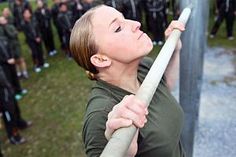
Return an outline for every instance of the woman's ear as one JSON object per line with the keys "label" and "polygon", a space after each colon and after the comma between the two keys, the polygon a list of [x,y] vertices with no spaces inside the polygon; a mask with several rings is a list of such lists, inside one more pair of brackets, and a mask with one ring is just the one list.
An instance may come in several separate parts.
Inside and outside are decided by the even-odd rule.
{"label": "woman's ear", "polygon": [[110,58],[104,55],[98,54],[93,54],[95,55],[91,56],[90,60],[92,64],[96,67],[100,68],[109,67],[111,65],[111,61]]}

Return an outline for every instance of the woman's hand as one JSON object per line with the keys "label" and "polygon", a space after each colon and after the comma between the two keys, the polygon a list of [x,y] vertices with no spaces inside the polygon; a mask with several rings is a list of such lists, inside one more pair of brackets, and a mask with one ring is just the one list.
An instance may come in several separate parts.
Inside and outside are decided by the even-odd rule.
{"label": "woman's hand", "polygon": [[[146,104],[137,99],[134,95],[128,95],[130,96],[125,96],[121,102],[113,107],[112,111],[108,114],[108,119],[106,123],[105,137],[109,140],[114,131],[118,129],[123,127],[127,127],[133,124],[137,127],[140,128],[144,127],[144,125],[147,121],[146,117],[148,113],[147,107]],[[134,156],[137,152],[137,146],[138,130],[133,140],[127,153],[127,156]]]}
{"label": "woman's hand", "polygon": [[[172,21],[165,31],[165,38],[167,39],[174,29],[179,29],[177,30],[184,31],[185,29],[185,25],[182,23],[178,21],[174,20],[175,21]],[[182,48],[182,45],[181,40],[179,40],[176,46],[175,50],[178,51]]]}

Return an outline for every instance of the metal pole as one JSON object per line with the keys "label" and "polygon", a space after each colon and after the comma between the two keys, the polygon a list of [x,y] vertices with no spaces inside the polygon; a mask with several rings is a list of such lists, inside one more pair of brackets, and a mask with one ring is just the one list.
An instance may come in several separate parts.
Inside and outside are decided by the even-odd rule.
{"label": "metal pole", "polygon": [[193,12],[188,24],[189,28],[183,34],[182,39],[183,43],[189,43],[183,45],[180,56],[180,103],[185,113],[185,119],[184,126],[181,138],[184,147],[186,152],[186,157],[192,157],[193,155],[194,137],[194,133],[196,129],[199,111],[200,97],[201,88],[202,82],[203,60],[203,55],[206,49],[206,37],[208,14],[208,0],[181,0],[180,6],[182,7],[192,2],[194,6]]}
{"label": "metal pole", "polygon": [[[162,77],[171,57],[173,53],[177,43],[180,37],[181,33],[179,30],[175,29],[171,34],[155,60],[145,79],[139,89],[136,95],[136,97],[144,102],[145,102],[148,106],[150,102]],[[132,126],[125,128],[121,128],[114,132],[111,138],[103,151],[101,155],[101,157],[124,157],[126,153],[137,130],[137,129],[133,124]],[[179,21],[183,22],[185,25],[191,13],[191,9],[189,8],[185,8],[187,9],[184,9],[179,19]]]}

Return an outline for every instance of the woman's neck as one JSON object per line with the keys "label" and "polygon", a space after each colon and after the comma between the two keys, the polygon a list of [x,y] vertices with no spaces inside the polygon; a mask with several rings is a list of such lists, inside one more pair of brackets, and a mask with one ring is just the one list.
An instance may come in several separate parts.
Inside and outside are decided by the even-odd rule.
{"label": "woman's neck", "polygon": [[140,84],[137,77],[138,72],[137,74],[138,69],[139,61],[136,61],[130,64],[112,63],[114,64],[110,67],[104,70],[102,70],[100,71],[98,76],[99,78],[100,79],[114,85],[126,90],[130,92],[135,94],[137,91],[140,85]]}

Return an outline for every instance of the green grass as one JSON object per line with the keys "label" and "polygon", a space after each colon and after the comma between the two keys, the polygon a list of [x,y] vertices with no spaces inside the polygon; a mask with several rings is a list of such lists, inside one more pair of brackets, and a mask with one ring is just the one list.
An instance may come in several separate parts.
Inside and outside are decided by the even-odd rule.
{"label": "green grass", "polygon": [[[32,72],[32,65],[30,53],[27,45],[26,45],[23,33],[19,35],[22,47],[22,52],[28,64],[28,69],[30,73],[30,79],[22,81],[22,86],[30,91],[20,102],[19,102],[23,117],[28,120],[33,120],[33,126],[26,130],[20,133],[29,140],[25,145],[16,146],[9,144],[7,140],[4,128],[2,128],[0,136],[1,146],[5,156],[10,157],[73,157],[77,156],[81,157],[85,156],[83,150],[81,135],[82,121],[88,94],[92,85],[92,82],[88,80],[83,70],[77,66],[75,62],[67,60],[64,55],[59,49],[58,39],[55,30],[54,30],[56,45],[59,52],[55,57],[48,57],[47,60],[50,63],[51,67],[38,74]],[[218,33],[216,38],[208,41],[210,46],[223,46],[229,48],[235,48],[235,41],[228,41],[225,37],[225,27],[223,24]],[[150,56],[155,57],[160,48],[156,46]],[[5,2],[0,5],[0,9],[8,5]],[[212,25],[212,20],[210,20],[210,25]]]}

